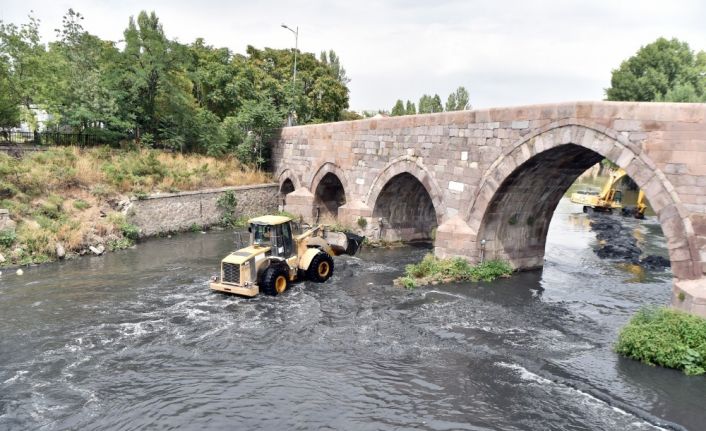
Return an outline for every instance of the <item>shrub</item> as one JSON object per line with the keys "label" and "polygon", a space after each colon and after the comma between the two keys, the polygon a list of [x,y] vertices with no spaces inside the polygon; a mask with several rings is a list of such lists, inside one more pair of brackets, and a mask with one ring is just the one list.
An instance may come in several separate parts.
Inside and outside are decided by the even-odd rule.
{"label": "shrub", "polygon": [[107,243],[108,249],[111,251],[122,250],[130,247],[135,244],[132,239],[126,238],[119,239],[109,240]]}
{"label": "shrub", "polygon": [[365,229],[367,226],[367,219],[363,217],[359,217],[357,220],[357,225],[360,227],[358,228]]}
{"label": "shrub", "polygon": [[0,246],[7,248],[11,247],[15,242],[17,237],[15,231],[11,230],[2,230],[4,231],[0,231]]}
{"label": "shrub", "polygon": [[406,276],[400,278],[399,281],[402,286],[408,289],[412,289],[416,287],[417,287],[415,279],[411,277]]}
{"label": "shrub", "polygon": [[127,222],[119,226],[121,231],[122,235],[126,238],[133,241],[138,240],[140,232],[138,227]]}
{"label": "shrub", "polygon": [[431,254],[427,254],[420,263],[407,265],[405,269],[405,277],[399,280],[406,288],[409,283],[407,279],[415,280],[422,280],[426,282],[457,281],[491,281],[497,278],[507,276],[512,273],[512,268],[507,262],[496,260],[486,261],[480,264],[473,266],[465,259],[458,257],[447,259],[440,259]]}
{"label": "shrub", "polygon": [[217,200],[217,206],[222,209],[221,223],[225,226],[230,227],[236,227],[238,218],[235,214],[236,207],[238,202],[234,191],[229,190],[223,193]]}
{"label": "shrub", "polygon": [[78,199],[73,202],[73,207],[78,210],[82,211],[86,209],[90,208],[91,205],[87,202],[81,199]]}
{"label": "shrub", "polygon": [[680,370],[689,375],[697,375],[706,373],[706,319],[667,308],[645,307],[639,311],[621,331],[615,348],[616,352],[626,357],[638,360],[651,365],[657,365]]}
{"label": "shrub", "polygon": [[39,214],[43,215],[52,219],[58,219],[61,217],[62,211],[63,198],[57,195],[51,194],[45,201],[41,203],[39,210]]}

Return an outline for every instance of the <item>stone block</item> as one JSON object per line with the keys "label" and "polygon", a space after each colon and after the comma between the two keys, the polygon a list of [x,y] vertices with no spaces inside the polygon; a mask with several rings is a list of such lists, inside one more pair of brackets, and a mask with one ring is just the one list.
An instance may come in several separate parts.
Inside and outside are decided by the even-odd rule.
{"label": "stone block", "polygon": [[9,218],[9,210],[5,209],[0,209],[0,231],[10,231],[14,232],[16,228],[16,222]]}
{"label": "stone block", "polygon": [[693,280],[682,280],[674,282],[672,300],[672,307],[688,313],[694,314],[706,318],[706,277]]}

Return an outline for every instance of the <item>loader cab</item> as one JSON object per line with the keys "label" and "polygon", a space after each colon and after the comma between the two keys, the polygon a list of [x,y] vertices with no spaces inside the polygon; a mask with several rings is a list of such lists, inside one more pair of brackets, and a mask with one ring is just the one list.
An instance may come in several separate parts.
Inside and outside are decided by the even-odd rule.
{"label": "loader cab", "polygon": [[289,218],[280,216],[264,216],[250,220],[249,230],[251,237],[251,243],[258,247],[271,247],[269,255],[286,259],[292,256],[294,252],[294,245],[291,221]]}

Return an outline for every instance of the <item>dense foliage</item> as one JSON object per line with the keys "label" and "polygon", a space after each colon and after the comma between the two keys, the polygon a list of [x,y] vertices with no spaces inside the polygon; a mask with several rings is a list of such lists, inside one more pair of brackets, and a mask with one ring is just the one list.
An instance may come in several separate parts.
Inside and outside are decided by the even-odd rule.
{"label": "dense foliage", "polygon": [[621,331],[616,347],[617,352],[627,357],[641,361],[648,364],[661,366],[683,370],[686,374],[695,375],[706,373],[706,319],[667,308],[659,308],[647,307],[640,310]]}
{"label": "dense foliage", "polygon": [[706,102],[706,52],[702,51],[694,53],[687,43],[674,39],[659,38],[654,42],[640,48],[636,54],[623,62],[620,67],[612,72],[611,87],[606,90],[607,100],[618,101],[656,101],[679,102]]}
{"label": "dense foliage", "polygon": [[441,259],[431,254],[427,254],[422,261],[416,264],[407,265],[405,269],[405,276],[399,279],[399,283],[408,288],[412,288],[422,284],[457,281],[491,281],[497,278],[507,276],[511,274],[513,270],[511,266],[507,262],[496,260],[492,260],[486,261],[477,265],[473,265],[465,259],[459,257],[447,259]]}
{"label": "dense foliage", "polygon": [[39,39],[40,21],[30,16],[28,22],[20,25],[0,22],[0,128],[16,127],[22,119],[30,120],[29,109],[36,107],[51,113],[51,127],[77,132],[90,130],[119,137],[133,135],[138,145],[167,147],[180,150],[218,155],[234,153],[247,163],[263,163],[262,145],[273,131],[283,124],[290,112],[299,124],[333,121],[344,119],[348,105],[348,78],[335,51],[323,52],[318,59],[313,53],[297,53],[297,82],[292,81],[294,50],[258,49],[248,45],[245,54],[235,54],[228,49],[209,46],[201,38],[188,45],[167,38],[157,14],[143,11],[128,20],[123,43],[102,40],[82,28],[83,15],[70,9],[64,18],[55,40],[45,46]]}

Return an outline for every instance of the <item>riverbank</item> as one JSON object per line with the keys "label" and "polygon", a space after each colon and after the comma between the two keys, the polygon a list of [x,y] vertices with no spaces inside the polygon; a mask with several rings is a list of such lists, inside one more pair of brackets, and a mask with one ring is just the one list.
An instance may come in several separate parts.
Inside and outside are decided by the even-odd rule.
{"label": "riverbank", "polygon": [[[153,150],[125,151],[102,147],[84,150],[74,147],[61,147],[16,158],[0,153],[0,208],[8,210],[5,214],[0,214],[0,266],[18,266],[45,262],[87,254],[98,254],[132,246],[139,237],[217,224],[222,212],[217,205],[218,196],[239,186],[269,183],[269,175],[243,165],[233,158],[216,158],[199,155],[184,155]],[[173,203],[178,203],[179,212],[172,206],[162,206],[162,223],[196,212],[203,217],[204,202],[207,209],[206,223],[169,224],[160,229],[149,230],[141,229],[141,224],[147,223],[136,218],[147,204],[142,202],[157,202],[154,196],[167,198]],[[142,218],[157,225],[154,215]],[[179,199],[183,192],[191,192],[188,198]]]}

